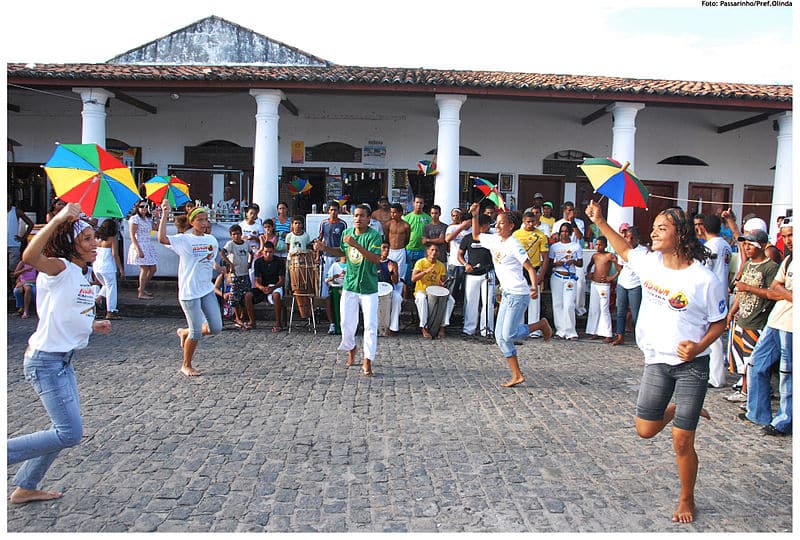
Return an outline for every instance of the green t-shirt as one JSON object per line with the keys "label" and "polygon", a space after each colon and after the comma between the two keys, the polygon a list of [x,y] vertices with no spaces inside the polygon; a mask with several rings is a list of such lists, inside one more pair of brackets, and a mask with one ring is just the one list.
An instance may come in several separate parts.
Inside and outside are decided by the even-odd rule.
{"label": "green t-shirt", "polygon": [[[739,293],[739,307],[737,324],[744,328],[760,330],[764,328],[770,313],[775,303],[774,301],[759,297],[751,293]],[[741,281],[752,286],[765,289],[769,288],[779,269],[779,265],[767,257],[762,263],[754,263],[748,259],[745,263],[741,277]]]}
{"label": "green t-shirt", "polygon": [[432,219],[430,215],[426,213],[416,214],[412,212],[403,216],[403,220],[407,222],[410,226],[410,238],[406,248],[408,250],[417,251],[426,249],[422,243],[422,239],[424,231],[424,227],[432,222]]}
{"label": "green t-shirt", "polygon": [[370,294],[377,293],[378,287],[378,265],[367,261],[359,251],[345,242],[344,238],[349,235],[355,238],[358,244],[370,252],[380,255],[381,249],[382,236],[370,227],[362,235],[356,235],[355,228],[351,227],[342,231],[340,247],[346,256],[346,271],[344,280],[343,289],[361,294]]}

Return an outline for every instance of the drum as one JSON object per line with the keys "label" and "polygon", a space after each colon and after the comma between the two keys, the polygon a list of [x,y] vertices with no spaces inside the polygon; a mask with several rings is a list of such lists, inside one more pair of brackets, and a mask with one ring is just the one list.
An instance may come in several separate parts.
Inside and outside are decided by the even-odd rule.
{"label": "drum", "polygon": [[289,260],[289,273],[291,286],[299,311],[301,317],[306,318],[311,315],[312,303],[312,298],[315,294],[316,268],[314,264],[313,255],[308,252],[295,252],[290,255]]}
{"label": "drum", "polygon": [[393,284],[386,282],[378,282],[378,295],[379,299],[378,308],[378,330],[381,335],[386,335],[386,332],[391,323],[392,294],[394,289]]}
{"label": "drum", "polygon": [[446,313],[449,294],[449,291],[446,287],[431,285],[426,288],[428,310],[428,314],[426,328],[431,335],[435,337],[438,333],[443,322]]}

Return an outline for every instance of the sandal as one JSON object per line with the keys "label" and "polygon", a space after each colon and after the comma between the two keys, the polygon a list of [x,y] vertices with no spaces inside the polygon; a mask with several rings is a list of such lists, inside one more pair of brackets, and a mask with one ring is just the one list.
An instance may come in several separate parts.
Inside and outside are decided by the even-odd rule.
{"label": "sandal", "polygon": [[277,333],[281,331],[282,330],[281,328],[277,326],[273,326],[272,328],[272,332],[275,333]]}

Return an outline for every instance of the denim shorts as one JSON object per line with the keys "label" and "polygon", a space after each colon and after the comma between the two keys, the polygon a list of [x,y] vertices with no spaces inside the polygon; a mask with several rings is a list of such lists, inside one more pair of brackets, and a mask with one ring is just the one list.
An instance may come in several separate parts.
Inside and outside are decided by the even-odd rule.
{"label": "denim shorts", "polygon": [[636,416],[642,420],[658,421],[663,419],[664,412],[674,393],[676,408],[673,425],[678,428],[689,431],[695,431],[697,426],[707,390],[709,375],[709,356],[705,355],[677,365],[660,364],[646,364],[643,374],[636,406]]}

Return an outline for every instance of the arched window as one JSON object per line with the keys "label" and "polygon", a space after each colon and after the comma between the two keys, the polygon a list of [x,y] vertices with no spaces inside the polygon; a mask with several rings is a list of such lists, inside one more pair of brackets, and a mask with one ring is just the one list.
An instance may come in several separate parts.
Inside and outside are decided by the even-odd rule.
{"label": "arched window", "polygon": [[[477,157],[482,156],[478,152],[470,148],[463,146],[459,146],[459,156],[466,156]],[[434,148],[425,153],[428,155],[437,155],[438,152],[438,148]]]}
{"label": "arched window", "polygon": [[695,166],[708,166],[708,164],[698,158],[692,156],[684,155],[676,155],[664,159],[658,162],[658,164],[676,165]]}
{"label": "arched window", "polygon": [[582,163],[584,159],[593,157],[592,155],[579,150],[571,149],[567,149],[554,152],[543,159],[543,174],[557,175],[561,175],[565,176],[567,181],[575,181],[575,177],[579,172],[578,165]]}

